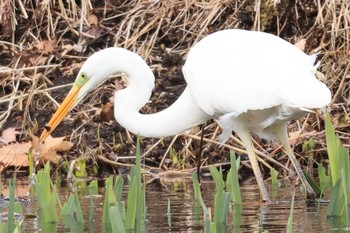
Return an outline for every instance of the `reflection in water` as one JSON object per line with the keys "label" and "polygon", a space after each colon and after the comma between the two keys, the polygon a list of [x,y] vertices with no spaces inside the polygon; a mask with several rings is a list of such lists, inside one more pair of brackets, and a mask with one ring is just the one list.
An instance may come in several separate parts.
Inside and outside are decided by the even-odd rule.
{"label": "reflection in water", "polygon": [[[159,233],[168,232],[203,232],[203,212],[199,205],[194,201],[194,194],[191,180],[187,179],[182,179],[177,181],[157,180],[147,185],[146,201],[147,209],[147,214],[145,226],[145,232]],[[218,232],[262,232],[266,230],[270,232],[284,232],[290,211],[291,199],[293,191],[292,188],[279,188],[273,196],[273,203],[267,204],[263,204],[259,202],[260,195],[258,187],[254,184],[244,184],[241,186],[242,196],[244,202],[243,206],[231,205],[226,225],[218,226]],[[109,231],[102,224],[102,217],[103,195],[93,197],[94,207],[94,221],[89,221],[90,207],[90,200],[87,189],[85,188],[78,191],[84,215],[85,222],[83,226],[78,226],[74,224],[66,224],[70,221],[67,218],[64,225],[61,220],[58,224],[50,225],[41,225],[44,229],[40,229],[39,218],[26,218],[23,230],[23,232],[98,232]],[[327,225],[326,217],[327,203],[320,204],[316,203],[306,203],[301,190],[297,189],[295,203],[293,230],[296,232],[329,232],[329,226],[336,226],[338,220],[334,220]],[[215,185],[212,181],[202,180],[201,186],[203,199],[207,207],[213,209]],[[23,204],[24,214],[28,216],[30,213],[38,217],[38,206],[34,199]],[[67,200],[71,189],[67,187],[61,187],[59,190],[60,200]],[[170,223],[168,222],[169,218],[167,214],[169,200],[170,202]],[[124,190],[124,201],[126,198],[126,194],[127,190]],[[103,194],[103,188],[101,188],[99,193]],[[23,185],[18,182],[17,185]]]}
{"label": "reflection in water", "polygon": [[[147,206],[148,210],[147,221],[148,219],[147,228],[148,232],[203,232],[203,213],[200,207],[195,204],[192,186],[192,182],[188,180],[186,181],[163,183],[163,186],[158,183],[153,183],[148,185],[147,194]],[[240,206],[232,205],[225,229],[221,228],[218,232],[260,232],[267,230],[270,232],[285,232],[286,225],[290,211],[291,199],[293,190],[290,188],[279,188],[277,193],[274,198],[273,203],[269,204],[263,204],[259,202],[260,194],[256,185],[244,184],[241,188],[244,205]],[[327,204],[321,204],[318,216],[317,212],[318,208],[318,203],[305,203],[302,190],[297,190],[296,195],[293,226],[296,232],[318,232],[327,231],[328,227],[325,220]],[[208,208],[213,208],[213,204],[215,185],[212,181],[203,181],[201,186],[203,198]],[[168,199],[171,201],[171,227],[167,225],[166,211]]]}

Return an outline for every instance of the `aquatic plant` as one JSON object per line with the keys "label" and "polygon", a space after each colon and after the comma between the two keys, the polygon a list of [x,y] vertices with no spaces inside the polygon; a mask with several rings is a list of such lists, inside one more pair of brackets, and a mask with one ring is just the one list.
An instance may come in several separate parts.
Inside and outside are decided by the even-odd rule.
{"label": "aquatic plant", "polygon": [[226,185],[226,192],[225,189],[225,183],[223,179],[222,169],[220,168],[219,170],[213,166],[209,168],[216,185],[214,201],[214,215],[212,219],[210,210],[205,204],[202,197],[198,180],[197,174],[195,173],[192,174],[193,186],[194,187],[195,199],[200,205],[204,213],[204,224],[205,232],[222,232],[226,227],[226,220],[230,204],[231,199],[237,206],[241,206],[242,202],[238,179],[238,169],[240,160],[235,158],[235,154],[232,150],[230,153],[231,168],[227,174]]}
{"label": "aquatic plant", "polygon": [[222,168],[218,169],[212,166],[210,168],[210,172],[215,182],[216,186],[214,202],[214,212],[213,223],[226,223],[226,219],[230,202],[230,196],[231,196],[229,192],[224,191],[225,185],[222,174]]}
{"label": "aquatic plant", "polygon": [[242,201],[240,188],[238,178],[238,170],[240,162],[240,157],[236,158],[234,151],[231,150],[230,153],[230,159],[231,167],[227,175],[226,184],[227,189],[231,194],[231,200],[236,204],[242,204]]}
{"label": "aquatic plant", "polygon": [[76,222],[80,223],[84,223],[84,222],[81,205],[80,204],[77,192],[73,192],[75,193],[71,193],[69,197],[67,202],[65,202],[63,206],[61,211],[62,219],[64,220],[68,218],[73,218]]}
{"label": "aquatic plant", "polygon": [[210,215],[209,210],[206,206],[202,197],[200,186],[198,179],[197,173],[192,173],[192,177],[194,192],[196,203],[197,201],[200,205],[203,211],[204,215],[204,228],[205,232],[210,232],[211,219]]}
{"label": "aquatic plant", "polygon": [[137,139],[136,154],[136,164],[132,168],[128,177],[129,181],[129,189],[127,197],[127,208],[125,208],[125,203],[121,199],[124,180],[121,176],[117,176],[113,186],[113,177],[108,178],[106,181],[106,191],[103,208],[103,223],[106,229],[110,228],[114,232],[125,232],[129,230],[136,232],[142,232],[144,220],[143,216],[145,216],[145,184],[141,184],[141,168],[140,149],[139,138]]}
{"label": "aquatic plant", "polygon": [[293,231],[293,219],[294,209],[295,193],[295,189],[292,196],[291,206],[290,209],[290,213],[286,227],[286,232],[288,233],[292,233]]}
{"label": "aquatic plant", "polygon": [[[350,168],[349,149],[344,147],[341,142],[339,138],[335,133],[329,114],[327,114],[326,119],[326,140],[329,159],[330,171],[330,175],[333,189],[331,194],[330,201],[327,212],[327,217],[333,217],[338,216],[345,217],[346,225],[350,227],[350,216],[349,212],[350,194],[350,187],[349,183],[350,179]],[[321,168],[321,176],[325,177]]]}
{"label": "aquatic plant", "polygon": [[52,211],[57,209],[57,190],[56,185],[51,184],[50,173],[50,162],[46,163],[43,169],[39,170],[37,174],[35,176],[35,185],[34,183],[35,190],[35,194],[39,203],[40,211],[42,219],[41,219],[43,223],[57,223],[57,211]]}
{"label": "aquatic plant", "polygon": [[[24,220],[22,206],[21,202],[19,202],[15,201],[15,194],[16,180],[16,176],[14,176],[9,185],[9,204],[7,218],[7,222],[0,221],[0,231],[1,233],[6,232],[16,232],[20,233],[21,231],[21,226]],[[15,215],[19,215],[16,218]],[[0,177],[0,182],[1,180],[1,175]]]}
{"label": "aquatic plant", "polygon": [[15,228],[14,217],[14,211],[15,193],[15,177],[11,180],[10,184],[9,197],[9,204],[8,219],[7,228],[7,232],[13,232]]}
{"label": "aquatic plant", "polygon": [[77,160],[75,164],[74,169],[75,176],[79,178],[84,177],[88,176],[87,175],[86,168],[86,160],[84,159],[81,159]]}

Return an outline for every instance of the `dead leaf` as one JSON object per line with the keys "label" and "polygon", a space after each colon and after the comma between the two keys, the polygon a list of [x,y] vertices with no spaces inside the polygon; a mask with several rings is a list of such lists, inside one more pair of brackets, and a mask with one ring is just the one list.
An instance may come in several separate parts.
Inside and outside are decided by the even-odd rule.
{"label": "dead leaf", "polygon": [[82,34],[87,37],[95,39],[100,37],[103,31],[103,30],[100,26],[96,25],[92,25],[88,30],[83,33]]}
{"label": "dead leaf", "polygon": [[2,35],[6,37],[10,37],[12,34],[13,29],[12,24],[14,20],[12,16],[12,2],[10,1],[3,1],[5,2],[1,2],[2,8],[2,14],[0,22],[0,25],[2,25]]}
{"label": "dead leaf", "polygon": [[114,104],[110,102],[107,103],[102,105],[100,114],[98,115],[100,115],[100,119],[103,121],[109,121],[114,120]]}
{"label": "dead leaf", "polygon": [[35,46],[39,51],[44,53],[45,54],[52,54],[54,51],[56,47],[56,43],[57,43],[56,39],[52,39],[54,40],[47,40],[39,41]]}
{"label": "dead leaf", "polygon": [[88,20],[89,24],[94,25],[98,25],[98,18],[95,14],[91,14],[88,16]]}
{"label": "dead leaf", "polygon": [[[29,155],[30,149],[35,157],[36,152],[38,144],[38,138],[34,137],[32,142],[18,143],[19,142],[9,144],[0,148],[0,163],[3,167],[16,166],[20,166],[25,167],[29,166],[28,153]],[[68,141],[65,141],[65,137],[53,138],[49,136],[44,143],[40,143],[40,161],[46,161],[57,162],[60,158],[56,151],[65,151],[70,149],[74,144]]]}
{"label": "dead leaf", "polygon": [[15,142],[16,140],[16,135],[20,133],[15,127],[11,127],[6,129],[2,132],[0,139],[1,142],[5,144],[7,144],[11,142]]}
{"label": "dead leaf", "polygon": [[316,71],[316,74],[315,74],[318,80],[323,81],[321,82],[326,82],[327,80],[326,81],[326,76],[321,72],[320,71]]}
{"label": "dead leaf", "polygon": [[300,40],[294,44],[296,47],[303,51],[305,51],[306,43],[307,43],[306,39],[302,39]]}
{"label": "dead leaf", "polygon": [[[74,143],[67,141],[65,141],[66,137],[62,137],[54,138],[50,136],[44,142],[40,144],[40,159],[46,161],[48,161],[57,162],[60,157],[56,152],[59,151],[66,151],[70,149],[71,149],[74,144]],[[38,145],[38,141],[40,140],[36,137],[34,137],[32,143],[35,152]]]}
{"label": "dead leaf", "polygon": [[48,58],[48,57],[42,54],[37,52],[38,51],[21,51],[20,55],[21,57],[21,63],[29,65],[35,65],[33,66],[43,65],[45,64]]}
{"label": "dead leaf", "polygon": [[21,166],[25,167],[29,166],[28,155],[28,153],[31,147],[32,147],[31,142],[21,143],[15,142],[17,143],[12,143],[7,145],[0,148],[0,165],[1,163],[4,167],[15,166]]}

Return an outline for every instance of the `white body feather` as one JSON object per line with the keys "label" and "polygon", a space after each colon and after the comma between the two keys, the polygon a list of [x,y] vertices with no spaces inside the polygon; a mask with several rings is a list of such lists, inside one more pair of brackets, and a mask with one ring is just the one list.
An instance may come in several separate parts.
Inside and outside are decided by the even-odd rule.
{"label": "white body feather", "polygon": [[115,94],[115,117],[120,124],[133,133],[150,137],[163,137],[180,133],[211,118],[219,119],[225,131],[219,140],[226,141],[230,135],[232,130],[254,132],[265,138],[275,138],[272,128],[277,124],[283,124],[287,121],[299,118],[309,109],[322,108],[330,102],[331,94],[328,88],[315,77],[316,66],[314,66],[316,56],[307,55],[294,46],[280,38],[266,33],[232,29],[216,32],[206,37],[196,44],[190,51],[183,69],[184,76],[188,85],[185,91],[173,105],[159,113],[142,115],[138,110],[149,101],[154,84],[154,75],[148,66],[141,57],[134,53],[121,48],[108,48],[94,54],[85,62],[81,70],[91,76],[91,80],[84,86],[78,97],[79,101],[91,89],[107,78],[111,74],[118,72],[125,72],[129,78],[129,86]]}
{"label": "white body feather", "polygon": [[208,114],[219,119],[225,131],[219,140],[226,141],[230,135],[232,130],[236,131],[246,129],[268,139],[275,138],[273,134],[269,129],[276,124],[283,124],[287,121],[299,118],[306,113],[307,109],[323,108],[331,101],[331,94],[327,86],[315,78],[316,67],[315,62],[316,56],[307,55],[293,45],[278,37],[267,33],[239,30],[224,30],[209,35],[196,44],[190,51],[183,69],[183,73],[194,98],[202,110]]}

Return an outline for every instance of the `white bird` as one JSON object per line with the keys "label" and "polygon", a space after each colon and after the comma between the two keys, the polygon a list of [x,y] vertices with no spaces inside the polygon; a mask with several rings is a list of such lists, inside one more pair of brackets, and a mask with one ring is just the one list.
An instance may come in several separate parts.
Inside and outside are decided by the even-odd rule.
{"label": "white bird", "polygon": [[308,194],[314,194],[313,190],[307,181],[293,153],[288,141],[286,122],[296,119],[317,108],[323,108],[331,102],[331,91],[314,76],[318,65],[315,65],[316,55],[309,56],[288,42],[276,36],[267,33],[232,29],[215,32],[207,36],[194,45],[189,52],[183,70],[184,77],[187,83],[187,87],[174,104],[160,112],[152,114],[142,114],[138,111],[149,101],[155,80],[154,74],[144,60],[137,54],[122,48],[108,48],[97,52],[88,58],[80,70],[71,90],[48,124],[39,140],[44,141],[75,105],[82,100],[88,92],[113,74],[123,72],[128,76],[129,84],[126,88],[115,93],[115,107],[114,112],[116,120],[125,128],[135,134],[148,137],[165,137],[177,134],[203,123],[210,119],[218,119],[224,131],[219,138],[222,142],[227,141],[233,131],[239,136],[246,148],[263,200],[270,200],[255,154],[251,138],[251,132],[267,139],[277,139],[282,143]]}

